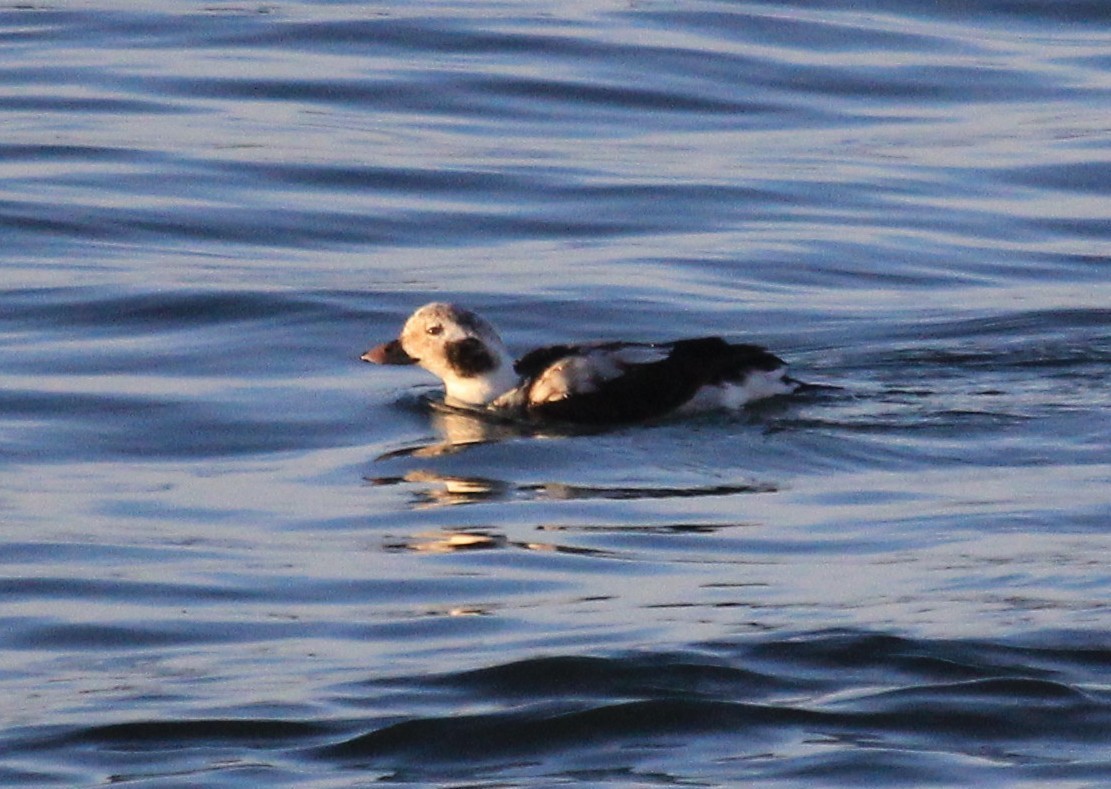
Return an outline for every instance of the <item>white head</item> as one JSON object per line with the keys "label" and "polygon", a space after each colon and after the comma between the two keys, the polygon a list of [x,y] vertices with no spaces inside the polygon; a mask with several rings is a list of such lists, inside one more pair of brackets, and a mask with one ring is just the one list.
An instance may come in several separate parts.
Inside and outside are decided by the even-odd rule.
{"label": "white head", "polygon": [[472,312],[449,303],[430,303],[418,309],[407,320],[398,339],[373,348],[361,356],[363,360],[383,364],[417,364],[443,380],[448,400],[470,406],[483,406],[515,386],[519,379],[514,371],[512,358],[494,328],[484,319]]}

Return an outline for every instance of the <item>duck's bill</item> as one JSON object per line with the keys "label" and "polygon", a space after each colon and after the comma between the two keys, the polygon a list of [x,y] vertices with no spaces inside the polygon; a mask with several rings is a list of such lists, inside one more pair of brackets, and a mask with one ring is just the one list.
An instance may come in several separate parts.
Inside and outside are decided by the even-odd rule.
{"label": "duck's bill", "polygon": [[410,356],[402,349],[400,341],[394,340],[374,347],[362,354],[360,359],[371,363],[391,365],[403,365],[414,364],[417,360]]}

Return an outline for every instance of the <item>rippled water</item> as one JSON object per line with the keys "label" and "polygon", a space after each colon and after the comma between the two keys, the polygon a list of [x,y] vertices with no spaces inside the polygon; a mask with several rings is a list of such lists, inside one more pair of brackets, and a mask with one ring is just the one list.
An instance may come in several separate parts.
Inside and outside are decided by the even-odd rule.
{"label": "rippled water", "polygon": [[[152,1],[8,4],[0,9],[0,469],[0,784],[46,786],[253,786],[653,784],[917,784],[1094,785],[1111,781],[1111,540],[1111,201],[1111,6],[1099,2],[827,3],[642,2],[210,3]],[[714,333],[764,344],[791,361],[796,376],[830,387],[745,411],[581,435],[514,432],[429,408],[437,388],[421,370],[360,365],[356,356],[430,298],[457,300],[488,315],[518,352],[544,342],[615,338],[653,340]]]}

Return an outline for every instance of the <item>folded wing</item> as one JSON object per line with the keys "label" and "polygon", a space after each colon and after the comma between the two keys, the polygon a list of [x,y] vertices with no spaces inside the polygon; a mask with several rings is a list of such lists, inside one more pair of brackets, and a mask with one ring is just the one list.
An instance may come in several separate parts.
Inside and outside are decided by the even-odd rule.
{"label": "folded wing", "polygon": [[521,358],[514,367],[524,379],[524,406],[529,413],[540,418],[583,423],[608,423],[637,421],[664,414],[686,403],[703,387],[741,381],[753,370],[774,370],[784,366],[782,360],[758,346],[730,344],[717,336],[659,344],[607,343],[588,345],[562,345],[538,349]]}

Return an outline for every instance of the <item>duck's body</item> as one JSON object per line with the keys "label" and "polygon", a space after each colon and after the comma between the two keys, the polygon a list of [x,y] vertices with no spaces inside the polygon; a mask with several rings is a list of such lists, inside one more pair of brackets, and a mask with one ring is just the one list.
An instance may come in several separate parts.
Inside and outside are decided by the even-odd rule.
{"label": "duck's body", "polygon": [[786,363],[760,346],[729,343],[717,336],[654,344],[614,342],[543,347],[530,352],[514,362],[494,328],[478,315],[451,304],[433,303],[420,308],[408,319],[399,338],[363,353],[362,360],[383,364],[418,364],[443,380],[448,404],[540,419],[593,424],[635,422],[677,411],[723,408],[736,409],[757,399],[792,393],[800,384],[786,376]]}

